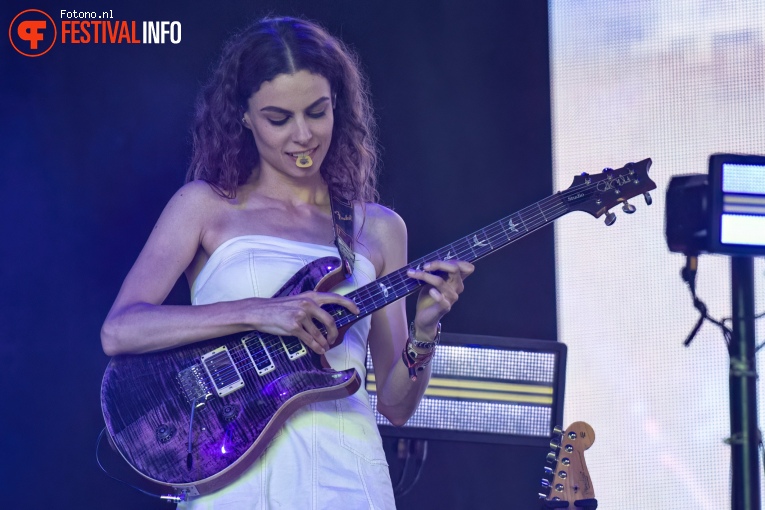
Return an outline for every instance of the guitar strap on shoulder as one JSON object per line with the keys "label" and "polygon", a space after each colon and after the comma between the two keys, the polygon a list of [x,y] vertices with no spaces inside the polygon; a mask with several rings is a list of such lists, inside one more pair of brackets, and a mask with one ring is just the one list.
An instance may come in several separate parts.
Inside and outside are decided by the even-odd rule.
{"label": "guitar strap on shoulder", "polygon": [[353,248],[353,203],[331,193],[331,206],[333,226],[335,235],[335,244],[339,252],[342,263],[343,273],[346,278],[352,275],[355,261],[355,254]]}

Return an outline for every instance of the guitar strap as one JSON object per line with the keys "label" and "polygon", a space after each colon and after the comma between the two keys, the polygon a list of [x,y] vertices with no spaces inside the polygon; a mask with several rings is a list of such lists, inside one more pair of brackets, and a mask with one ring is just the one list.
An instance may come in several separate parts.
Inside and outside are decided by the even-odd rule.
{"label": "guitar strap", "polygon": [[333,225],[335,236],[335,244],[339,252],[342,263],[343,273],[346,278],[352,275],[355,259],[355,254],[353,248],[353,207],[352,203],[332,193],[330,199]]}

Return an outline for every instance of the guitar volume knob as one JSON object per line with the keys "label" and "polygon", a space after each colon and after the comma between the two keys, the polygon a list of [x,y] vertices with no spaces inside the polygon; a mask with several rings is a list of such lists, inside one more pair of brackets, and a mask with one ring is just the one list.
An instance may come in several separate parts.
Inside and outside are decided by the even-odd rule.
{"label": "guitar volume knob", "polygon": [[161,444],[165,444],[176,434],[176,429],[173,425],[163,424],[156,428],[155,435],[157,441]]}
{"label": "guitar volume knob", "polygon": [[239,413],[239,406],[232,404],[226,404],[221,410],[219,414],[220,419],[225,423],[229,423],[233,421],[238,417]]}

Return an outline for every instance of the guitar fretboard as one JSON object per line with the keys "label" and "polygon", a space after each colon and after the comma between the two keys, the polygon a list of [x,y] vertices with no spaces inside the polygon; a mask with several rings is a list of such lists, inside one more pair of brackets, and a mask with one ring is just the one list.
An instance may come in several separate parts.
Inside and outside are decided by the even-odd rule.
{"label": "guitar fretboard", "polygon": [[[406,272],[410,269],[421,270],[426,263],[433,261],[454,259],[473,262],[535,231],[569,212],[565,199],[571,192],[567,191],[557,193],[489,225],[416,260],[407,265],[345,295],[359,306],[361,313],[357,315],[350,314],[347,310],[337,305],[330,305],[323,307],[336,318],[336,324],[338,328],[356,321],[391,303],[416,291],[423,285],[422,281],[408,277]],[[576,196],[577,200],[584,197]]]}

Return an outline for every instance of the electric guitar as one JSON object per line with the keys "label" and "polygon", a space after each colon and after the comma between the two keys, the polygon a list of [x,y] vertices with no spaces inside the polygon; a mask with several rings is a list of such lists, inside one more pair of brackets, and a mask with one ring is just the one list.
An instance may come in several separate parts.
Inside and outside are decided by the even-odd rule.
{"label": "electric guitar", "polygon": [[[353,394],[363,382],[355,370],[332,371],[325,358],[305,348],[298,339],[250,331],[207,340],[165,351],[138,355],[119,355],[112,358],[105,371],[101,389],[101,403],[109,442],[149,490],[191,495],[206,494],[222,488],[240,475],[264,450],[281,425],[298,408],[309,403],[340,398]],[[473,262],[521,238],[572,211],[585,211],[598,218],[605,214],[607,226],[617,218],[609,209],[621,203],[624,211],[631,214],[636,208],[626,200],[642,194],[650,206],[650,191],[657,187],[648,176],[650,158],[614,170],[609,168],[598,174],[577,176],[570,187],[491,224],[348,294],[361,311],[357,316],[337,304],[323,306],[332,316],[341,336],[357,320],[420,289],[421,283],[406,276],[408,268],[421,268],[427,261],[457,259]],[[339,258],[323,257],[304,266],[276,293],[275,298],[312,290],[327,292],[344,279]]]}
{"label": "electric guitar", "polygon": [[547,456],[546,475],[551,476],[552,480],[542,479],[542,485],[546,492],[540,492],[540,499],[544,499],[543,508],[574,508],[577,502],[576,508],[596,509],[597,505],[593,485],[584,458],[584,450],[589,449],[595,441],[594,431],[589,424],[580,421],[571,424],[564,432],[556,426],[554,433],[557,437],[553,438],[550,444],[552,450]]}

